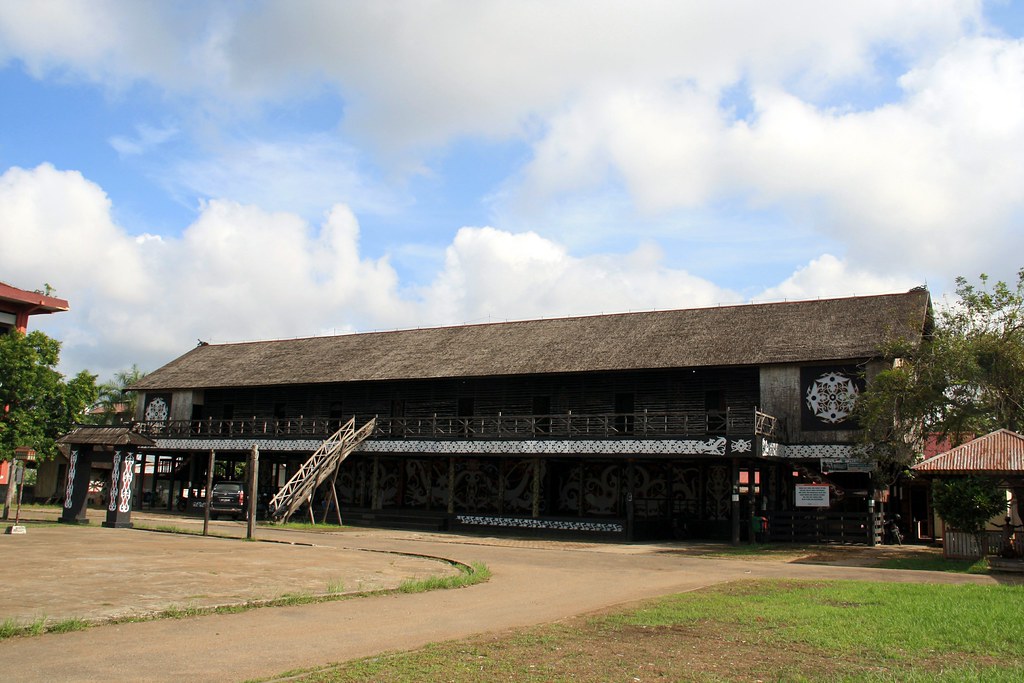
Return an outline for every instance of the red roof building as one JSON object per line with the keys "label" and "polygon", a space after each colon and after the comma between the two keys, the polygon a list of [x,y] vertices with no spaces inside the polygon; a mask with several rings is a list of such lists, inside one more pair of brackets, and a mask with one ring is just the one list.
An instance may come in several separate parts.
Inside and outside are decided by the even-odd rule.
{"label": "red roof building", "polygon": [[23,290],[4,283],[0,281],[0,334],[4,334],[13,329],[23,333],[27,332],[28,317],[32,315],[69,311],[69,305],[66,300],[31,291]]}
{"label": "red roof building", "polygon": [[1008,477],[1024,475],[1024,436],[1006,429],[1000,429],[985,436],[977,438],[962,445],[930,458],[912,467],[915,473],[934,475],[986,475]]}

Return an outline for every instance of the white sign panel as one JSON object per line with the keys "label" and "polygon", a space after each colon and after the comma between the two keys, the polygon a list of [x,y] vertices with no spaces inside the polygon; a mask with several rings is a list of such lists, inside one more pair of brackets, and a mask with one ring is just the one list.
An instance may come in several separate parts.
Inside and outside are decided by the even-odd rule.
{"label": "white sign panel", "polygon": [[808,485],[795,485],[795,505],[798,507],[830,507],[830,487],[826,484],[810,484]]}

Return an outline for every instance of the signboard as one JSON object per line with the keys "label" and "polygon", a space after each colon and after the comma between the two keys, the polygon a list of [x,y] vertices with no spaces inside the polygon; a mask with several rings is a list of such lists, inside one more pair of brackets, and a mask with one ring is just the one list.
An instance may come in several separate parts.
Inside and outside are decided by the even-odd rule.
{"label": "signboard", "polygon": [[0,464],[0,485],[5,485],[9,483],[10,461],[2,461]]}
{"label": "signboard", "polygon": [[826,484],[795,485],[795,505],[798,507],[830,507],[830,487]]}
{"label": "signboard", "polygon": [[832,458],[822,457],[820,460],[821,473],[846,473],[850,472],[867,473],[874,471],[874,465],[870,463],[848,458]]}

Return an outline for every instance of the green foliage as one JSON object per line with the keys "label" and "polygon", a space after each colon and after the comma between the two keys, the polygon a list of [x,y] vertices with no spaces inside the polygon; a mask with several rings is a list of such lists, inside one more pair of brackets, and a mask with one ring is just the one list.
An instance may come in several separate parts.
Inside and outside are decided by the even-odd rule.
{"label": "green foliage", "polygon": [[134,418],[137,402],[137,393],[126,390],[147,375],[134,363],[129,369],[120,371],[115,374],[113,379],[103,383],[98,388],[98,400],[94,405],[99,409],[90,415],[88,421],[93,424],[106,424],[111,425],[131,422]]}
{"label": "green foliage", "polygon": [[0,336],[0,412],[0,458],[9,459],[18,445],[35,448],[40,459],[52,458],[56,453],[55,439],[70,430],[74,424],[82,419],[85,408],[96,400],[95,376],[83,370],[68,381],[56,369],[59,359],[60,343],[39,331],[33,331],[26,334],[15,331]]}
{"label": "green foliage", "polygon": [[983,531],[989,519],[998,514],[1006,512],[1006,497],[993,480],[975,477],[956,479],[936,480],[933,485],[933,502],[936,511],[951,528],[964,532],[977,534]]}
{"label": "green foliage", "polygon": [[934,331],[920,344],[894,339],[883,354],[894,361],[893,367],[876,375],[859,401],[855,412],[878,469],[879,485],[889,484],[919,455],[921,436],[933,432],[948,437],[956,445],[972,437],[1003,428],[1019,431],[1024,427],[1024,269],[1020,270],[1015,288],[1000,281],[991,286],[986,275],[981,275],[977,286],[961,277],[957,279],[956,302],[939,310]]}

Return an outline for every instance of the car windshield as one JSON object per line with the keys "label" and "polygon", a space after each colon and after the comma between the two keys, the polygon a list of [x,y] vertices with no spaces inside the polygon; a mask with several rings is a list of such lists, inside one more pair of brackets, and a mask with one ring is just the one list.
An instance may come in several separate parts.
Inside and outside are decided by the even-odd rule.
{"label": "car windshield", "polygon": [[222,483],[214,485],[214,492],[221,493],[239,493],[242,489],[242,485],[235,483]]}

